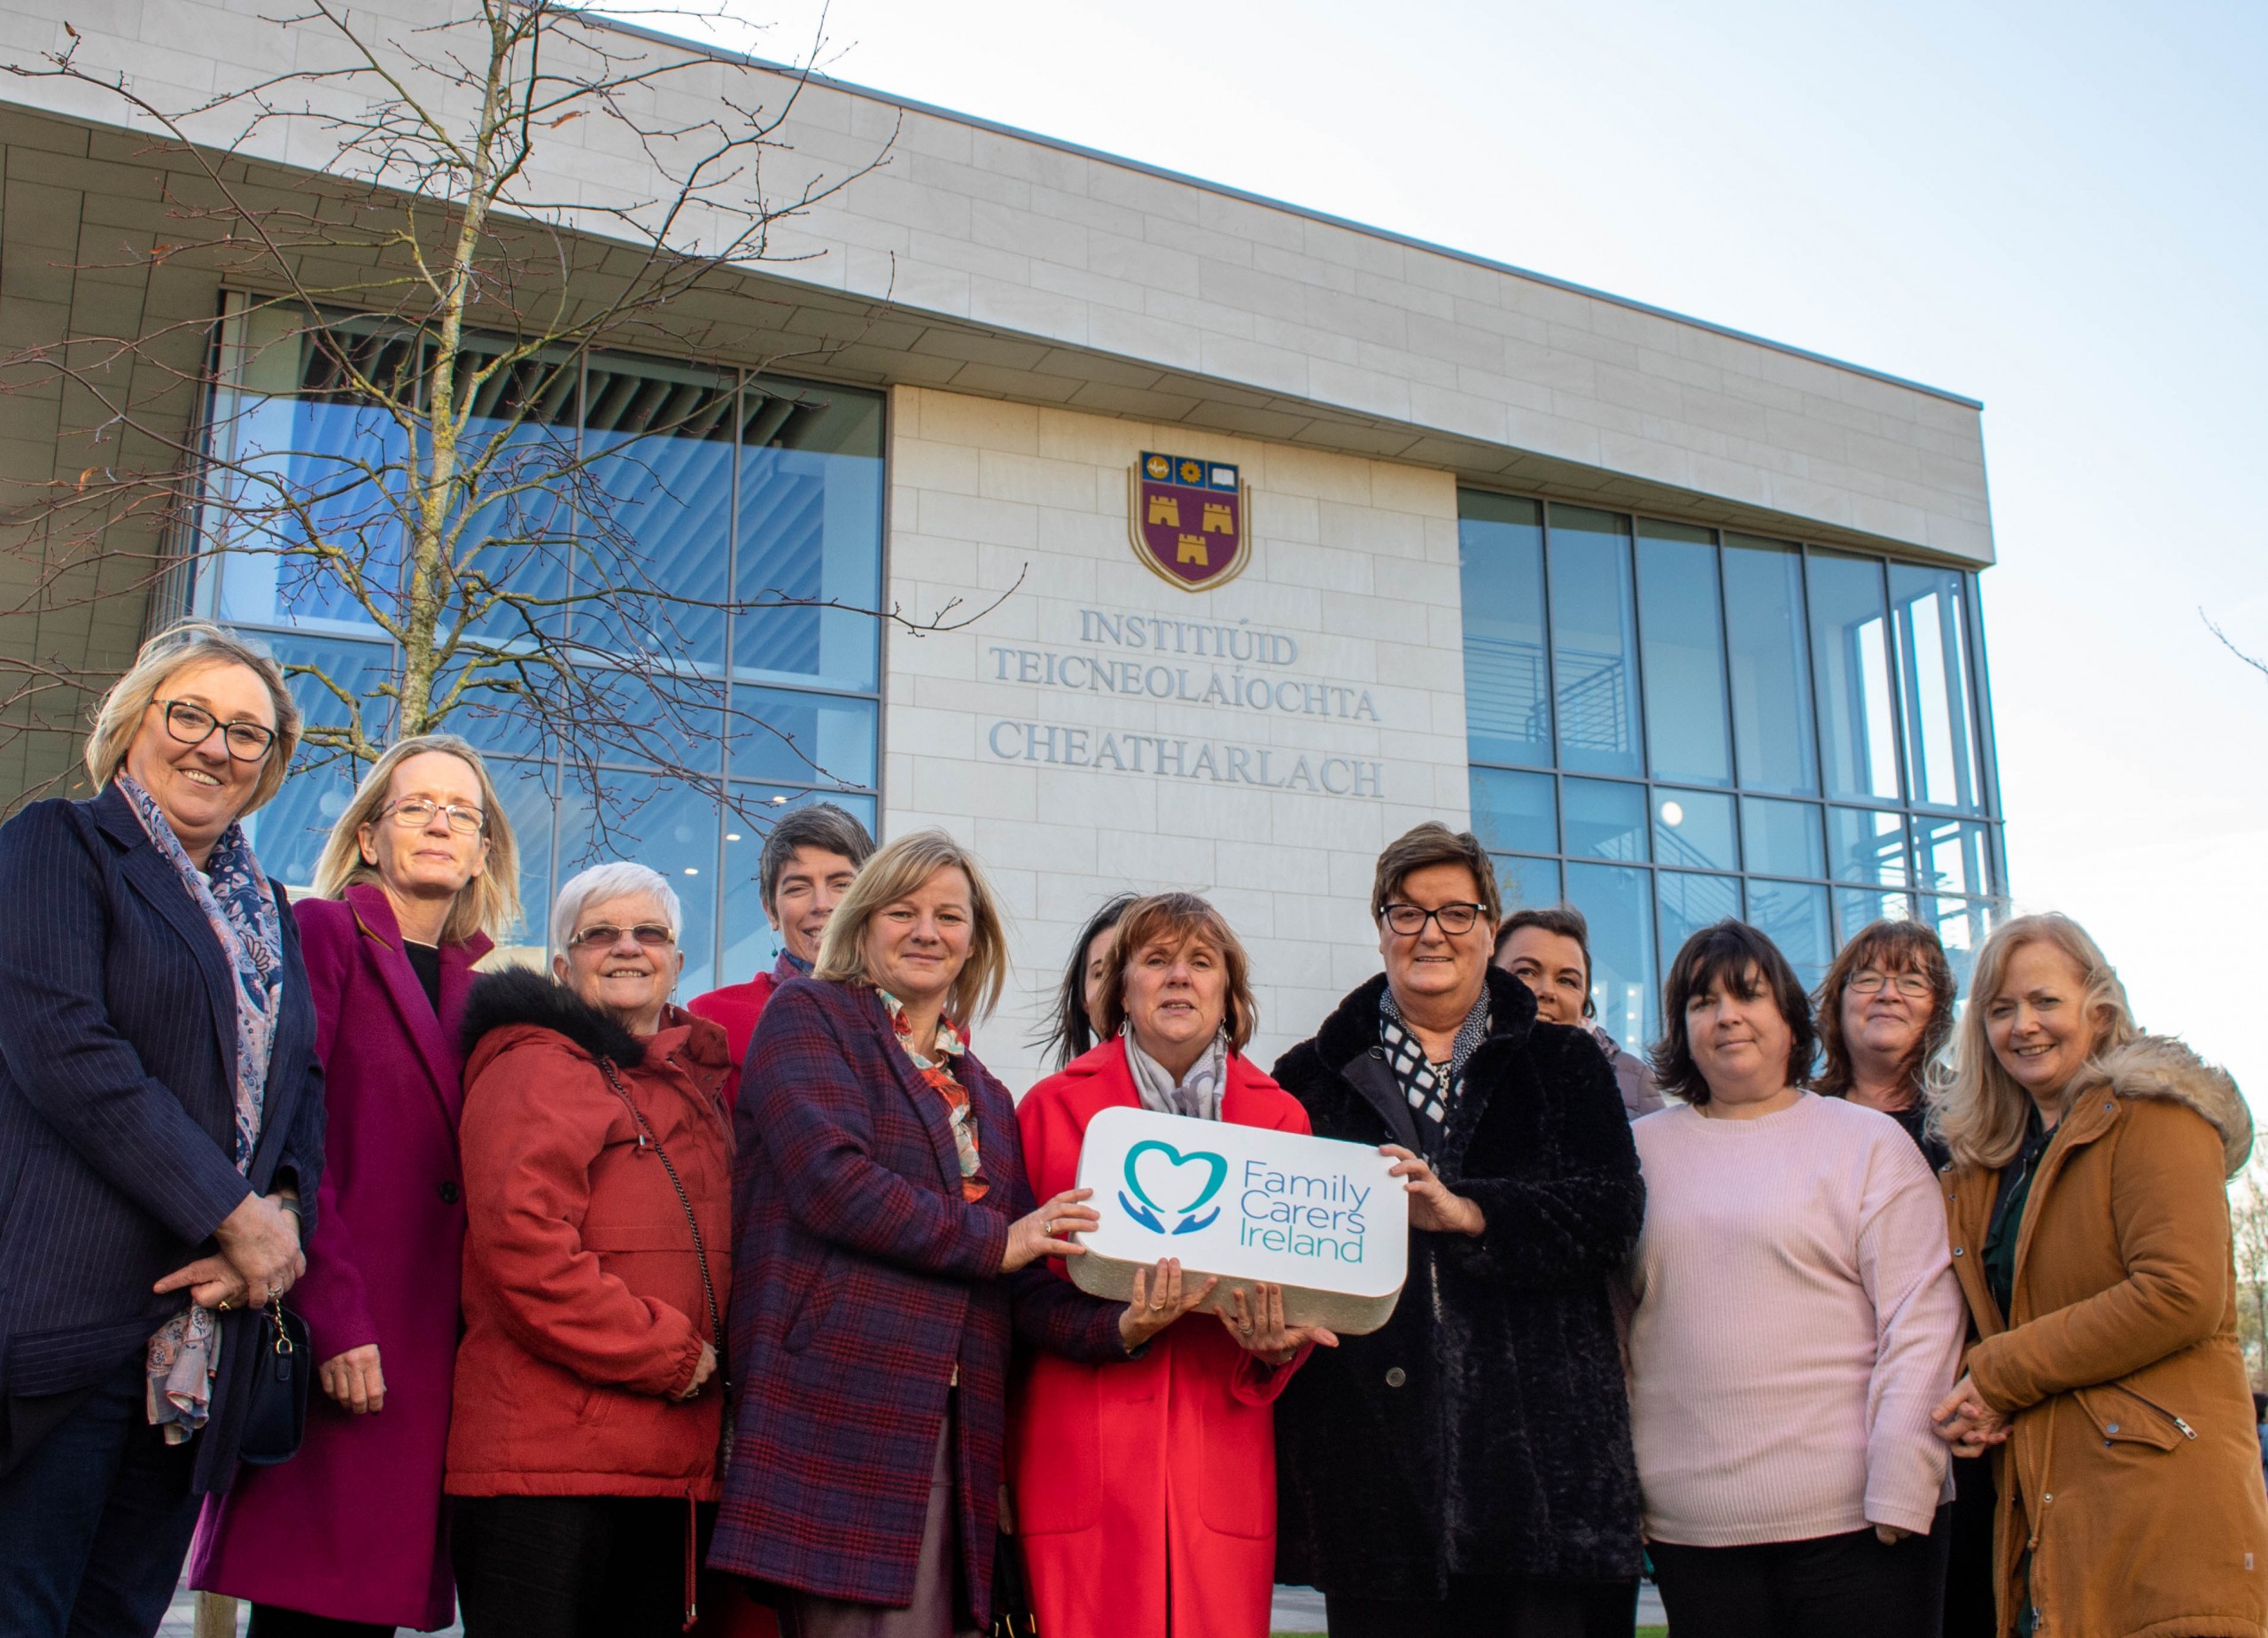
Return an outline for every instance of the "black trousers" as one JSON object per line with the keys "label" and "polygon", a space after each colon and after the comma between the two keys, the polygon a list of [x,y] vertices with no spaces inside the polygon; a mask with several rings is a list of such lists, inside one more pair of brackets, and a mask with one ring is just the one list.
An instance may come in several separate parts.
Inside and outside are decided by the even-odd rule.
{"label": "black trousers", "polygon": [[685,1499],[593,1496],[456,1497],[451,1521],[451,1553],[465,1638],[680,1638],[684,1614],[688,1551],[696,1564],[705,1557],[713,1506],[700,1509],[696,1539],[687,1544],[695,1511]]}
{"label": "black trousers", "polygon": [[1711,1549],[1654,1542],[1651,1550],[1670,1629],[1680,1638],[1940,1638],[1951,1503],[1939,1508],[1930,1533],[1884,1546],[1871,1529],[1804,1541]]}
{"label": "black trousers", "polygon": [[1452,1576],[1445,1602],[1380,1599],[1325,1594],[1328,1638],[1586,1638],[1587,1612],[1594,1584],[1507,1576]]}
{"label": "black trousers", "polygon": [[1952,1507],[1950,1554],[1947,1571],[1944,1638],[1994,1638],[1997,1632],[1993,1549],[1998,1498],[1991,1457],[1956,1458],[1953,1464],[1957,1493]]}

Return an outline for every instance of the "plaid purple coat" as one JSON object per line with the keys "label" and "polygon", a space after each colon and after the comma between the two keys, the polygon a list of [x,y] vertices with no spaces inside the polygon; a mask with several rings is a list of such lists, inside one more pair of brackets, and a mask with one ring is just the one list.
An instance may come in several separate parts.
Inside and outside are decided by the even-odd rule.
{"label": "plaid purple coat", "polygon": [[833,1598],[903,1606],[912,1599],[936,1444],[954,1372],[959,1370],[955,1516],[970,1623],[988,1624],[1012,1335],[1071,1358],[1097,1362],[1124,1357],[1115,1306],[1086,1296],[1037,1263],[1006,1277],[999,1271],[1012,1221],[1033,1210],[1011,1096],[969,1053],[961,1060],[990,1190],[980,1202],[966,1203],[944,1101],[920,1081],[874,992],[865,985],[796,979],[774,992],[753,1036],[738,1107],[730,1352],[735,1432],[710,1561],[714,1567]]}

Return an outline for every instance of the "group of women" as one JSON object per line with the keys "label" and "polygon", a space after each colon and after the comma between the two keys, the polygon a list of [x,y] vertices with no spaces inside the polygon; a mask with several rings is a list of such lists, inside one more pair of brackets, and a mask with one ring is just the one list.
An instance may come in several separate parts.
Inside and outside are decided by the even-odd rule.
{"label": "group of women", "polygon": [[[1052,1638],[1253,1638],[1278,1579],[1320,1587],[1333,1634],[1627,1635],[1648,1558],[1677,1634],[2268,1634],[2268,1510],[2241,1351],[2225,1184],[2252,1141],[2237,1089],[2177,1042],[2140,1033],[2101,951],[2063,917],[2010,920],[1978,950],[1965,1007],[1934,935],[1881,922],[1848,943],[1814,1000],[1767,936],[1733,920],[1696,933],[1669,966],[1662,1038],[1643,1062],[1589,1022],[1587,928],[1566,906],[1504,912],[1474,837],[1423,824],[1380,854],[1370,904],[1383,966],[1266,1072],[1244,1055],[1257,1021],[1247,951],[1218,910],[1189,893],[1113,900],[1074,945],[1055,1022],[1060,1068],[1016,1100],[972,1050],[1007,969],[1003,918],[979,861],[941,831],[874,844],[839,809],[788,815],[766,841],[758,876],[785,952],[773,973],[679,1006],[680,907],[665,877],[631,862],[584,872],[549,906],[550,971],[472,972],[517,910],[513,835],[477,751],[449,735],[403,741],[377,762],[338,819],[310,897],[287,907],[239,822],[282,784],[299,721],[273,663],[210,626],[159,639],[104,702],[87,753],[95,798],[35,803],[1,832],[0,1184],[0,1608],[26,1634],[151,1634],[187,1555],[192,1584],[250,1600],[254,1638],[439,1628],[460,1604],[469,1638],[779,1631],[789,1638],[944,1638],[1014,1609]],[[1393,1316],[1362,1337],[1289,1322],[1282,1291],[1160,1262],[1110,1302],[1068,1277],[1106,1208],[1075,1184],[1087,1123],[1113,1106],[1305,1133],[1381,1148],[1407,1193],[1410,1261]],[[302,1436],[277,1440],[273,1407],[300,1346],[315,1383]]]}

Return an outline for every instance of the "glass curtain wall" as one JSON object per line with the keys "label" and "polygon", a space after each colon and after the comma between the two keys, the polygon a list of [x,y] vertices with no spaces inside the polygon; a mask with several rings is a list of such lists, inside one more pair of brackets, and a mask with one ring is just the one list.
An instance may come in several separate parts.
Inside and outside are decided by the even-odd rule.
{"label": "glass curtain wall", "polygon": [[1608,1029],[1635,1051],[1658,1035],[1661,969],[1692,931],[1728,915],[1750,920],[1773,935],[1808,984],[1821,979],[1841,942],[1877,917],[1914,917],[1937,928],[1961,972],[2002,893],[1972,574],[1479,491],[1462,491],[1460,530],[1473,827],[1496,858],[1508,904],[1575,904],[1592,925],[1594,1006]]}
{"label": "glass curtain wall", "polygon": [[[444,723],[486,753],[520,843],[525,922],[509,942],[540,953],[553,889],[586,865],[618,858],[650,865],[672,881],[685,909],[683,997],[747,976],[773,961],[779,943],[763,916],[755,871],[763,833],[707,793],[662,778],[656,762],[695,758],[749,810],[777,813],[822,797],[876,825],[880,661],[877,622],[850,610],[877,606],[882,567],[882,398],[874,392],[610,354],[590,360],[514,434],[539,455],[542,440],[558,440],[590,461],[584,481],[605,494],[610,527],[530,529],[524,516],[497,527],[576,537],[573,551],[531,554],[509,570],[513,588],[556,594],[581,584],[656,586],[709,604],[562,606],[617,717],[601,755],[607,800],[597,805],[565,771],[561,748],[499,714],[462,706]],[[300,342],[295,369],[268,348],[251,367],[228,367],[251,352],[224,334],[214,425],[236,449],[273,448],[298,488],[338,475],[331,507],[378,517],[392,501],[365,475],[400,458],[399,430],[325,377],[322,350]],[[338,687],[364,698],[399,672],[398,649],[360,604],[291,570],[291,556],[217,549],[208,534],[190,594],[194,609],[259,639],[284,664],[317,667]],[[344,759],[298,772],[254,823],[263,862],[278,881],[304,886],[352,784]],[[293,691],[311,722],[344,722],[345,707],[318,677],[299,676]],[[367,573],[380,586],[399,579],[400,538],[378,528]],[[726,612],[714,605],[783,599],[840,602]],[[366,352],[416,345],[414,338],[371,329]],[[517,507],[584,505],[542,487]],[[642,677],[609,664],[610,655],[647,655]],[[617,558],[634,552],[639,575],[624,578]]]}

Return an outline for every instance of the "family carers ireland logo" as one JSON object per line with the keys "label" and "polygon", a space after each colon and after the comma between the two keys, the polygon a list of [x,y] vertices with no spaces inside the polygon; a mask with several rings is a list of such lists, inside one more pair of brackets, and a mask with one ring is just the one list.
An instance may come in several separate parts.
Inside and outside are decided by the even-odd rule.
{"label": "family carers ireland logo", "polygon": [[1137,556],[1163,579],[1189,593],[1211,590],[1235,578],[1248,563],[1248,494],[1234,465],[1145,451],[1131,473],[1130,533]]}
{"label": "family carers ireland logo", "polygon": [[[1227,1177],[1228,1161],[1222,1154],[1203,1151],[1185,1154],[1167,1142],[1152,1139],[1137,1143],[1128,1150],[1122,1168],[1126,1187],[1119,1192],[1119,1201],[1135,1220],[1154,1233],[1178,1235],[1200,1232],[1220,1217],[1220,1207],[1201,1216],[1198,1215],[1220,1192]],[[1162,1219],[1169,1215],[1179,1221],[1168,1231]]]}

